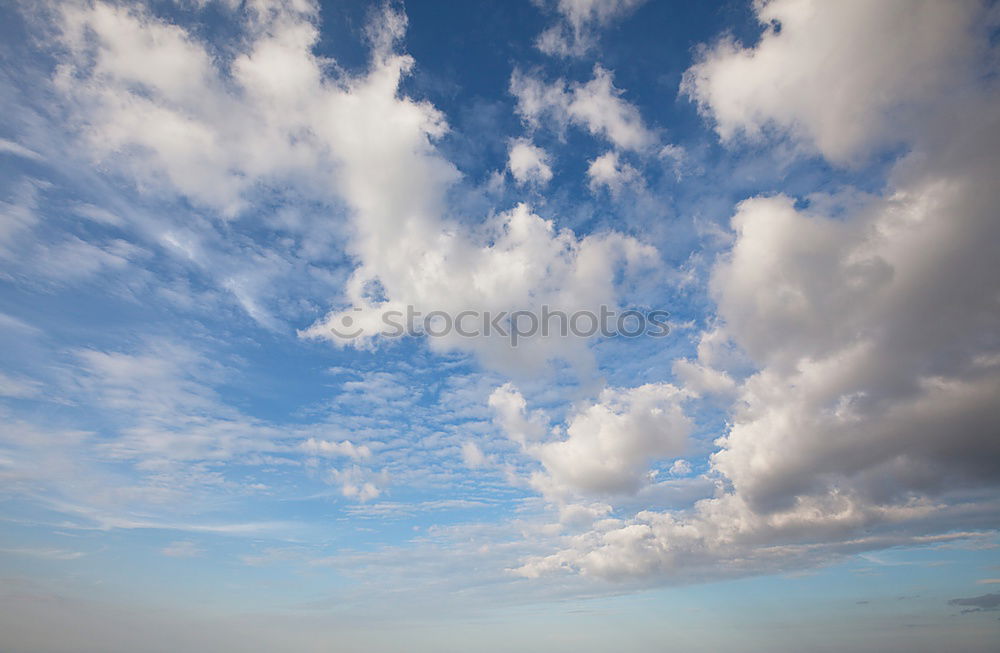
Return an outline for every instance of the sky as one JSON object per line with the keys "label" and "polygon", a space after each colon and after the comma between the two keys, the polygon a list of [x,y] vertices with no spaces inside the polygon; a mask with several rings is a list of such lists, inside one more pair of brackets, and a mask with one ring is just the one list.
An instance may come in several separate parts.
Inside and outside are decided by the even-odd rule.
{"label": "sky", "polygon": [[[1000,183],[1000,9],[995,2],[746,0],[705,3],[632,0],[317,2],[310,0],[10,0],[0,3],[0,648],[6,651],[644,652],[649,651],[995,651],[1000,645]],[[606,312],[662,327],[631,334],[521,330],[545,311],[583,317]],[[387,316],[423,315],[403,334],[385,332]]]}

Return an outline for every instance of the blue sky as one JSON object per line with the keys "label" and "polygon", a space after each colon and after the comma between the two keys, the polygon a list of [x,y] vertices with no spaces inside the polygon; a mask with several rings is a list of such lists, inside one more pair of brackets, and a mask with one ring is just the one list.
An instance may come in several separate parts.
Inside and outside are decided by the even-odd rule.
{"label": "blue sky", "polygon": [[[998,124],[995,5],[972,2],[661,2],[634,0],[391,3],[205,0],[123,2],[6,2],[0,9],[0,334],[0,647],[5,650],[626,651],[992,651],[1000,639],[998,394],[1000,387]],[[668,310],[666,337],[497,336],[385,337],[377,328],[390,310],[538,313],[543,306],[569,313]],[[337,335],[344,323],[363,330],[355,339]]]}

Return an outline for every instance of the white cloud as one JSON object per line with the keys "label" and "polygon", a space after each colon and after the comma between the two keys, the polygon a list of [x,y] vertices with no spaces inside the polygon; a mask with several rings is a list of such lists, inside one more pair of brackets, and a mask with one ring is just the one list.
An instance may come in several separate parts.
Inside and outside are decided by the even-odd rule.
{"label": "white cloud", "polygon": [[36,327],[8,314],[0,312],[0,329],[21,336],[35,336],[41,334],[41,330]]}
{"label": "white cloud", "polygon": [[81,203],[74,207],[74,212],[79,215],[98,223],[120,227],[124,226],[125,222],[122,218],[108,210],[94,205]]}
{"label": "white cloud", "polygon": [[[409,305],[425,316],[432,311],[445,311],[453,317],[469,310],[495,315],[501,311],[533,310],[540,314],[542,305],[569,313],[584,310],[597,311],[601,305],[616,306],[618,302],[614,270],[622,268],[628,274],[655,263],[655,251],[631,238],[613,232],[578,238],[569,230],[560,231],[522,204],[507,212],[495,216],[475,235],[447,227],[429,215],[411,224],[413,234],[394,227],[378,238],[387,250],[371,251],[371,263],[358,269],[346,289],[354,308],[333,313],[304,332],[305,336],[329,339],[339,345],[368,346],[376,335],[386,328],[383,319],[392,309],[403,315]],[[427,341],[436,351],[462,351],[475,354],[488,367],[509,371],[538,370],[548,360],[562,358],[584,367],[592,361],[584,339],[573,336],[525,339],[512,348],[510,338],[496,331],[477,337],[464,337],[455,331]],[[340,338],[330,330],[334,326],[344,333],[344,317],[350,317],[350,326],[362,334],[354,339]],[[374,301],[366,290],[376,281],[380,283],[389,301]]]}
{"label": "white cloud", "polygon": [[835,162],[844,163],[871,152],[874,148],[916,135],[928,110],[943,111],[955,92],[978,75],[972,55],[982,55],[983,40],[969,37],[971,31],[983,31],[982,8],[977,3],[949,2],[916,3],[904,0],[825,2],[821,0],[775,0],[753,4],[764,32],[756,46],[746,48],[726,37],[702,53],[700,61],[686,72],[680,89],[697,102],[701,111],[714,120],[717,132],[725,142],[741,134],[760,140],[769,126],[788,133]]}
{"label": "white cloud", "polygon": [[673,372],[682,383],[685,389],[699,396],[708,395],[732,395],[736,390],[736,383],[730,375],[724,371],[711,368],[695,361],[680,359],[673,362]]}
{"label": "white cloud", "polygon": [[143,181],[162,175],[189,197],[213,205],[232,215],[242,207],[240,176],[256,159],[238,141],[236,129],[245,125],[246,115],[230,102],[208,53],[181,28],[148,16],[141,8],[128,8],[99,3],[92,6],[67,5],[62,8],[62,37],[73,58],[57,71],[56,86],[80,105],[80,117],[87,121],[83,132],[96,157],[106,157],[116,151],[132,147],[138,154],[129,160]]}
{"label": "white cloud", "polygon": [[524,447],[532,446],[544,438],[548,430],[548,421],[544,414],[539,411],[529,412],[527,408],[527,402],[521,394],[513,385],[508,383],[495,390],[490,396],[488,401],[490,406],[495,411],[497,423],[508,437]]}
{"label": "white cloud", "polygon": [[36,152],[17,143],[6,139],[0,138],[0,153],[4,153],[32,160],[39,161],[43,160],[42,156]]}
{"label": "white cloud", "polygon": [[4,397],[21,398],[27,398],[36,396],[40,393],[41,385],[38,381],[23,377],[13,377],[0,371],[0,396]]}
{"label": "white cloud", "polygon": [[[338,164],[327,143],[307,126],[323,114],[321,91],[311,97],[312,107],[296,112],[266,96],[267,74],[255,75],[255,53],[260,50],[260,68],[266,70],[276,48],[287,54],[306,41],[315,16],[308,2],[249,5],[232,15],[233,41],[211,45],[137,5],[62,3],[46,18],[57,64],[50,87],[54,111],[65,117],[65,126],[25,136],[72,187],[95,190],[100,206],[75,203],[73,213],[116,228],[144,250],[162,252],[176,259],[168,280],[158,268],[158,295],[187,309],[227,310],[235,304],[265,328],[287,330],[287,322],[315,313],[305,296],[323,286],[328,297],[343,278],[327,264],[343,238],[332,170]],[[132,275],[121,275],[122,266],[101,251],[72,247],[81,269],[132,280],[133,288],[150,275],[148,262],[121,255],[117,244],[91,241],[87,243],[127,261]],[[50,242],[47,250],[35,239],[19,258],[32,274],[60,273],[52,279],[64,284],[86,277],[67,273],[68,259]],[[289,80],[303,70],[327,66],[304,47],[300,59],[282,67]],[[40,122],[49,118],[23,108],[22,120]],[[233,229],[230,219],[261,226],[265,229]],[[52,210],[47,200],[38,211]],[[195,290],[204,280],[209,288]]]}
{"label": "white cloud", "polygon": [[343,469],[335,469],[330,471],[330,482],[339,485],[343,496],[365,502],[372,500],[381,496],[386,485],[389,481],[389,474],[384,470],[377,473],[355,466]]}
{"label": "white cloud", "polygon": [[669,473],[674,476],[685,476],[690,474],[692,470],[690,463],[686,460],[682,459],[678,459],[670,466]]}
{"label": "white cloud", "polygon": [[546,54],[567,57],[584,55],[596,45],[596,31],[630,14],[646,0],[556,0],[555,8],[563,19],[544,31],[536,41],[536,47]]}
{"label": "white cloud", "polygon": [[546,419],[541,412],[528,413],[523,396],[509,384],[495,390],[489,403],[497,413],[497,422],[512,440],[519,443],[527,454],[541,462],[546,475],[534,477],[533,483],[552,498],[562,498],[576,494],[626,494],[635,492],[650,479],[649,468],[652,461],[675,456],[683,451],[691,425],[681,406],[687,395],[670,384],[651,384],[629,389],[607,388],[601,392],[597,402],[580,407],[567,418],[564,439],[561,429],[552,430],[555,439],[547,437]]}
{"label": "white cloud", "polygon": [[597,64],[593,70],[593,79],[583,84],[575,83],[567,84],[563,79],[548,83],[517,70],[513,73],[510,84],[510,91],[517,99],[517,112],[529,126],[538,126],[543,118],[551,118],[560,129],[572,124],[585,128],[594,136],[600,136],[620,149],[642,151],[653,145],[658,139],[645,125],[637,108],[622,98],[622,91],[614,86],[612,72]]}
{"label": "white cloud", "polygon": [[311,437],[301,444],[301,449],[310,454],[331,457],[341,456],[356,459],[363,459],[371,457],[371,449],[366,445],[356,445],[349,440],[337,442],[314,438]]}
{"label": "white cloud", "polygon": [[116,239],[100,244],[95,244],[70,235],[63,241],[50,244],[38,243],[31,255],[42,257],[44,264],[38,265],[35,269],[38,276],[62,282],[76,281],[97,275],[105,271],[119,271],[128,267],[133,260],[145,258],[149,252],[125,240]]}
{"label": "white cloud", "polygon": [[462,459],[467,468],[474,469],[479,468],[484,466],[490,461],[475,442],[467,441],[462,443],[461,451]]}
{"label": "white cloud", "polygon": [[678,181],[682,179],[688,166],[688,154],[684,148],[678,145],[672,144],[666,144],[659,150],[658,156],[661,160],[668,164],[674,175]]}
{"label": "white cloud", "polygon": [[528,139],[517,139],[511,143],[508,156],[508,166],[514,178],[519,184],[532,183],[543,185],[549,182],[553,176],[549,163],[549,156],[545,151],[534,145]]}
{"label": "white cloud", "polygon": [[222,460],[253,451],[274,451],[280,432],[248,417],[221,402],[212,387],[226,372],[225,368],[187,346],[162,341],[150,343],[142,350],[133,353],[87,349],[75,352],[78,365],[71,373],[72,389],[117,417],[112,423],[121,428],[121,437],[105,442],[101,447],[108,455],[121,459],[171,461]]}
{"label": "white cloud", "polygon": [[592,160],[587,170],[587,174],[590,180],[589,185],[591,191],[596,193],[602,187],[606,187],[613,196],[618,196],[627,185],[641,185],[642,179],[637,169],[627,163],[621,162],[617,152],[610,151]]}

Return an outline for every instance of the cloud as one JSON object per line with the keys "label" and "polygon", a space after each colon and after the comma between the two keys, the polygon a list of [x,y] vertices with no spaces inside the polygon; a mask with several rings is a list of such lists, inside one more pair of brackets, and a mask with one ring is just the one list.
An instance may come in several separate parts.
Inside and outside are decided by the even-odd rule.
{"label": "cloud", "polygon": [[561,429],[552,431],[554,438],[548,437],[545,416],[540,412],[528,413],[523,397],[512,385],[506,384],[491,394],[490,404],[496,412],[498,424],[510,438],[521,445],[526,454],[538,460],[545,469],[545,475],[533,477],[533,484],[554,499],[579,494],[590,495],[633,494],[650,480],[649,470],[651,462],[678,455],[683,452],[691,425],[681,406],[687,395],[670,384],[651,384],[629,389],[605,388],[596,402],[579,407],[566,419],[565,438]]}
{"label": "cloud", "polygon": [[593,79],[585,83],[567,83],[562,79],[549,83],[516,69],[511,77],[510,91],[517,99],[517,112],[529,126],[538,127],[543,119],[550,119],[561,131],[571,124],[587,129],[592,135],[602,137],[619,149],[641,152],[655,144],[658,137],[646,127],[637,108],[622,98],[623,91],[614,86],[612,73],[598,64],[594,66]]}
{"label": "cloud", "polygon": [[[470,309],[496,312],[535,308],[541,300],[566,311],[616,304],[618,270],[655,263],[653,250],[634,238],[613,232],[584,237],[559,229],[524,205],[495,214],[484,228],[471,229],[449,218],[446,196],[462,176],[434,145],[449,129],[442,113],[426,101],[414,101],[399,90],[414,61],[399,48],[407,17],[388,8],[376,13],[367,33],[371,53],[367,69],[353,76],[312,52],[318,37],[314,4],[251,6],[242,14],[241,38],[221,55],[189,30],[161,19],[144,8],[97,4],[60,6],[55,36],[62,47],[53,83],[70,116],[69,124],[92,160],[108,168],[114,175],[164,199],[181,197],[210,213],[208,221],[145,226],[155,244],[212,279],[220,291],[261,326],[279,332],[285,323],[276,313],[276,282],[314,276],[330,297],[327,246],[337,239],[355,265],[337,304],[361,308],[361,313],[334,311],[301,334],[360,347],[373,347],[371,337],[345,342],[329,329],[347,316],[365,327],[381,327],[384,312],[411,305],[423,315],[439,309],[454,314]],[[607,72],[597,68],[595,80],[574,90],[567,109],[585,124],[630,148],[650,140],[634,108],[620,100]],[[589,365],[584,343],[568,341],[548,348],[535,343],[515,352],[502,338],[477,340],[455,337],[434,341],[436,350],[472,352],[491,368],[526,369],[560,356]],[[274,205],[284,198],[339,207],[342,215],[303,225],[280,214],[266,217],[270,227],[291,233],[302,242],[292,248],[276,247],[285,240],[231,242],[224,225],[254,212],[255,205]],[[92,272],[136,262],[146,251],[115,241],[101,247],[69,242],[46,258],[77,262]],[[552,176],[546,155],[528,141],[514,141],[510,169],[517,180],[543,183]],[[17,225],[29,224],[33,214],[19,208]],[[65,268],[52,269],[68,279]]]}
{"label": "cloud", "polygon": [[128,268],[132,262],[147,257],[150,253],[126,240],[114,239],[100,245],[96,245],[73,236],[52,244],[39,243],[32,255],[43,257],[45,263],[36,268],[39,277],[51,279],[60,282],[69,282],[92,277],[107,271],[118,271]]}
{"label": "cloud", "polygon": [[0,329],[18,334],[22,336],[35,336],[40,334],[42,330],[6,313],[0,313]]}
{"label": "cloud", "polygon": [[967,598],[957,598],[948,601],[948,605],[966,608],[960,611],[963,614],[1000,610],[1000,594],[983,594],[985,595]]}
{"label": "cloud", "polygon": [[0,371],[0,396],[4,397],[19,398],[28,398],[37,396],[40,392],[40,388],[41,384],[37,381],[32,379],[21,377],[13,377]]}
{"label": "cloud", "polygon": [[549,156],[545,151],[534,145],[528,139],[518,139],[511,142],[508,157],[508,166],[514,178],[519,184],[534,183],[540,185],[544,185],[552,179],[553,174],[548,162]]}
{"label": "cloud", "polygon": [[848,163],[877,149],[916,136],[927,113],[945,110],[953,94],[979,75],[975,61],[983,54],[984,7],[976,3],[913,3],[906,0],[887,0],[874,6],[862,0],[832,3],[817,1],[775,0],[752,5],[764,32],[755,46],[745,47],[727,36],[701,52],[700,60],[685,73],[680,90],[698,103],[700,112],[711,118],[722,141],[731,141],[741,134],[753,140],[763,140],[769,128],[789,135],[836,163]]}
{"label": "cloud", "polygon": [[[181,27],[157,20],[140,8],[127,8],[98,3],[91,6],[70,4],[61,9],[61,37],[72,58],[57,71],[56,85],[80,107],[77,116],[86,121],[84,135],[96,159],[124,149],[132,149],[137,154],[128,158],[133,172],[140,180],[153,182],[158,174],[189,197],[233,215],[244,206],[241,195],[247,185],[247,172],[260,165],[273,169],[262,154],[247,150],[255,142],[239,142],[239,131],[254,119],[232,102],[208,52]],[[273,160],[281,162],[284,148],[280,148]]]}
{"label": "cloud", "polygon": [[[995,211],[1000,195],[992,178],[1000,162],[1000,113],[994,75],[973,80],[966,69],[953,76],[963,92],[946,110],[924,113],[880,194],[813,195],[802,204],[782,194],[753,197],[739,204],[732,218],[733,242],[711,269],[710,292],[717,305],[718,325],[703,335],[698,360],[675,362],[675,372],[694,394],[720,393],[734,396],[725,433],[714,444],[709,473],[718,490],[684,511],[640,511],[616,525],[567,538],[561,552],[528,560],[520,572],[530,576],[566,569],[609,578],[680,577],[723,563],[731,574],[758,573],[778,565],[802,565],[895,543],[919,543],[955,530],[992,527],[1000,510],[990,491],[998,487],[1000,452],[995,425],[1000,419],[1000,344],[989,334],[1000,333],[1000,312],[994,288],[1000,265],[991,250],[1000,233]],[[798,4],[799,11],[768,32],[753,55],[736,53],[739,62],[786,80],[775,98],[794,111],[809,107],[823,80],[852,80],[852,61],[825,56],[836,34],[822,18],[828,12],[853,12],[848,32],[861,25],[857,48],[836,47],[838,53],[882,47],[883,39],[866,40],[888,13],[919,33],[940,28],[943,37],[932,44],[904,33],[911,59],[940,69],[943,44],[964,38],[959,54],[977,46],[972,5],[922,6],[902,21],[911,4]],[[848,111],[811,122],[801,113],[804,131],[795,135],[811,141],[837,162],[868,137],[837,131],[856,115]],[[882,58],[870,51],[877,75],[895,75],[875,97],[890,97],[900,88],[920,85],[909,62],[896,69],[896,42]],[[723,138],[732,125],[754,125],[753,95],[734,104],[749,112],[717,115]],[[706,94],[713,86],[715,58],[688,83]],[[813,40],[796,31],[822,23],[831,36]],[[764,16],[785,17],[788,2],[762,4]],[[742,370],[732,351],[742,352],[752,367]],[[744,88],[725,76],[724,89]],[[884,127],[865,124],[878,137]],[[914,100],[909,91],[893,101]],[[769,88],[757,78],[751,88]]]}
{"label": "cloud", "polygon": [[497,422],[509,439],[525,447],[533,445],[544,438],[548,430],[548,424],[546,416],[541,411],[528,412],[526,400],[513,385],[508,383],[493,391],[488,400],[490,407],[494,410]]}
{"label": "cloud", "polygon": [[254,451],[274,451],[281,434],[271,426],[248,417],[221,401],[212,386],[227,374],[226,369],[191,347],[167,341],[157,341],[136,352],[106,351],[86,349],[75,352],[80,366],[73,370],[72,382],[76,391],[117,417],[112,423],[120,429],[121,436],[101,446],[109,456],[124,459],[153,459],[177,461],[224,460]]}
{"label": "cloud", "polygon": [[689,156],[687,151],[683,147],[673,144],[665,144],[659,151],[657,155],[660,160],[664,162],[673,173],[676,180],[679,181],[690,171],[690,165],[687,160]]}
{"label": "cloud", "polygon": [[[335,479],[348,500],[367,500],[389,488],[389,474],[368,468],[376,459],[380,468],[402,464],[395,459],[378,460],[376,433],[369,425],[355,423],[345,411],[334,425],[325,409],[310,423],[288,425],[256,418],[227,402],[220,392],[239,372],[221,363],[226,356],[161,339],[147,341],[129,351],[81,349],[54,356],[54,360],[37,359],[37,369],[53,374],[32,398],[38,402],[55,402],[76,423],[89,425],[89,430],[65,430],[31,409],[13,410],[0,437],[0,477],[11,487],[23,488],[40,510],[64,515],[60,527],[87,529],[163,529],[236,535],[249,534],[272,537],[299,526],[273,522],[204,523],[195,516],[217,511],[220,492],[231,502],[243,501],[263,490],[282,496],[302,483],[330,481],[329,464],[346,461],[349,467]],[[395,444],[401,459],[416,459],[419,442]],[[422,425],[412,432],[424,434],[430,428]],[[341,436],[350,431],[353,442]]]}
{"label": "cloud", "polygon": [[462,444],[461,453],[464,464],[471,469],[482,467],[488,463],[488,459],[482,451],[474,442],[467,441]]}
{"label": "cloud", "polygon": [[374,503],[364,503],[353,505],[347,509],[346,513],[354,517],[369,518],[403,518],[425,513],[444,511],[473,510],[490,506],[492,501],[464,499],[442,499],[429,501],[411,502],[391,502],[385,501]]}
{"label": "cloud", "polygon": [[676,476],[685,476],[690,474],[692,470],[690,463],[683,459],[677,459],[671,466],[669,470],[669,474]]}
{"label": "cloud", "polygon": [[[22,176],[21,190],[11,193],[10,230],[0,222],[0,248],[10,250],[9,263],[20,279],[60,286],[77,284],[97,276],[123,294],[156,294],[151,298],[186,310],[218,315],[238,306],[265,328],[288,331],[287,322],[316,314],[309,298],[321,286],[330,297],[345,276],[329,263],[343,254],[331,246],[344,240],[336,225],[342,212],[331,182],[335,158],[325,153],[325,143],[295,135],[301,127],[279,115],[288,108],[274,105],[237,79],[236,68],[250,76],[250,84],[266,84],[246,60],[258,45],[265,50],[279,42],[294,51],[293,32],[303,38],[315,15],[307,3],[255,4],[232,14],[233,37],[211,45],[147,7],[97,3],[22,4],[20,8],[49,56],[26,61],[26,75],[32,75],[31,93],[12,92],[11,120],[26,127],[18,140],[42,154],[45,164],[27,170],[54,181],[50,184]],[[94,221],[80,234],[75,215]],[[77,194],[68,214],[63,196]],[[298,62],[284,68],[286,73],[303,66]],[[242,227],[234,230],[229,220],[238,218]]]}
{"label": "cloud", "polygon": [[680,359],[673,362],[673,372],[683,384],[685,389],[699,396],[710,395],[733,395],[736,391],[737,385],[733,378],[727,373],[687,359]]}
{"label": "cloud", "polygon": [[561,15],[561,20],[544,31],[536,40],[536,47],[546,54],[565,57],[579,57],[584,55],[596,45],[597,31],[626,16],[643,4],[645,0],[555,0],[555,10]]}
{"label": "cloud", "polygon": [[0,553],[12,555],[26,556],[51,560],[57,560],[62,561],[75,560],[85,556],[87,553],[76,551],[70,551],[62,549],[33,547],[31,548],[4,548],[0,549]]}
{"label": "cloud", "polygon": [[589,185],[592,192],[597,193],[601,187],[605,187],[615,198],[619,195],[625,186],[632,185],[641,185],[642,181],[640,173],[633,167],[627,163],[620,162],[618,153],[611,151],[600,156],[591,161],[587,170],[587,174],[590,180]]}
{"label": "cloud", "polygon": [[[371,252],[372,262],[357,269],[346,290],[354,308],[333,312],[303,332],[306,337],[325,338],[341,346],[369,347],[395,312],[397,323],[411,308],[424,316],[440,310],[454,317],[467,310],[494,316],[521,310],[541,312],[542,305],[569,314],[585,310],[597,313],[600,306],[618,306],[617,270],[632,279],[639,270],[656,265],[655,251],[633,238],[610,232],[579,238],[570,230],[556,230],[552,221],[541,218],[523,203],[511,210],[494,216],[474,235],[457,228],[447,228],[429,214],[409,222],[415,231],[408,236],[396,227],[379,238],[389,250]],[[497,329],[476,337],[466,337],[455,330],[427,341],[433,350],[473,353],[488,368],[515,373],[541,370],[546,361],[561,358],[585,369],[592,363],[585,339],[574,335],[526,338],[513,348],[510,337]],[[346,316],[357,333],[355,338],[339,337],[333,328],[344,334]],[[371,297],[369,289],[377,283],[387,299],[380,301]]]}
{"label": "cloud", "polygon": [[356,499],[362,502],[370,501],[382,495],[385,487],[389,480],[389,474],[384,470],[377,473],[362,468],[356,465],[343,469],[334,469],[330,471],[330,482],[340,486],[341,493],[344,497]]}
{"label": "cloud", "polygon": [[350,440],[346,440],[339,442],[333,442],[314,438],[310,438],[300,445],[302,450],[310,454],[331,457],[342,456],[354,459],[362,459],[371,457],[371,451],[369,447],[365,445],[355,445]]}
{"label": "cloud", "polygon": [[0,153],[4,153],[36,161],[40,161],[44,159],[40,154],[15,142],[5,139],[0,138]]}

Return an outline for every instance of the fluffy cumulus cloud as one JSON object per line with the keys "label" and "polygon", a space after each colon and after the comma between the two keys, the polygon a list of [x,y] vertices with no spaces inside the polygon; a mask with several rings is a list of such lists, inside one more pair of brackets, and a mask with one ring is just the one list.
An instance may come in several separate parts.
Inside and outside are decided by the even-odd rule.
{"label": "fluffy cumulus cloud", "polygon": [[497,389],[488,400],[497,417],[497,423],[511,439],[518,443],[527,454],[541,463],[545,471],[534,476],[531,482],[551,498],[562,499],[573,496],[633,494],[651,479],[650,464],[655,461],[678,456],[684,451],[691,425],[682,407],[686,394],[672,385],[661,383],[629,388],[605,388],[595,402],[581,406],[567,418],[565,426],[549,429],[545,414],[529,411],[522,395],[509,384]]}
{"label": "fluffy cumulus cloud", "polygon": [[543,185],[549,182],[553,175],[549,162],[549,157],[547,153],[526,139],[517,139],[511,143],[508,156],[508,167],[513,177],[519,184],[532,183]]}
{"label": "fluffy cumulus cloud", "polygon": [[594,47],[597,39],[597,31],[629,15],[646,0],[555,0],[554,8],[561,18],[558,22],[544,31],[535,42],[538,49],[547,54],[565,57],[583,56]]}
{"label": "fluffy cumulus cloud", "polygon": [[[955,529],[992,526],[1000,508],[983,490],[995,487],[1000,474],[997,423],[1000,418],[1000,311],[995,290],[1000,268],[992,250],[1000,235],[995,212],[1000,196],[993,178],[1000,163],[1000,105],[994,84],[982,84],[970,53],[983,46],[977,39],[978,8],[971,4],[777,2],[757,5],[762,22],[779,21],[753,49],[740,50],[728,42],[713,49],[687,74],[686,83],[726,138],[737,128],[753,131],[769,124],[791,128],[791,135],[837,162],[878,140],[895,110],[920,119],[884,190],[875,197],[853,193],[812,196],[805,206],[779,194],[742,201],[732,219],[734,245],[714,264],[710,285],[721,325],[706,335],[698,361],[677,361],[675,371],[697,394],[738,392],[729,427],[709,461],[719,491],[683,512],[641,512],[617,525],[571,537],[562,552],[529,560],[521,570],[527,576],[562,568],[611,577],[659,573],[679,575],[726,560],[733,573],[812,560],[842,552],[916,541]],[[757,368],[736,386],[717,344],[726,339]],[[887,46],[879,26],[902,25],[902,39]],[[942,105],[939,82],[962,88]],[[845,26],[814,38],[817,24]],[[850,31],[853,48],[832,47]],[[828,83],[847,83],[842,93],[830,93]],[[769,74],[780,85],[767,94]],[[906,56],[893,49],[906,43]]]}
{"label": "fluffy cumulus cloud", "polygon": [[[328,338],[339,345],[366,346],[381,335],[398,331],[386,323],[399,323],[411,308],[425,317],[437,310],[455,318],[451,329],[414,318],[416,330],[423,324],[437,336],[428,340],[434,350],[471,352],[488,366],[507,371],[534,369],[555,356],[586,366],[590,360],[585,339],[559,331],[559,320],[544,320],[542,306],[569,315],[579,311],[598,312],[601,306],[617,306],[619,294],[615,281],[616,271],[634,272],[656,264],[655,250],[631,237],[612,232],[579,238],[569,230],[557,230],[551,222],[535,214],[527,205],[522,204],[487,221],[478,235],[444,227],[432,213],[413,218],[414,232],[408,236],[396,229],[387,229],[380,248],[373,248],[365,265],[357,270],[347,286],[352,308],[334,312],[305,332],[306,336]],[[550,337],[529,337],[512,347],[511,326],[499,330],[487,323],[504,313],[508,314],[518,311],[529,311],[551,325]],[[373,298],[368,291],[376,281],[384,290],[385,299]],[[521,332],[531,331],[531,323],[523,322]],[[459,325],[458,315],[468,313]]]}
{"label": "fluffy cumulus cloud", "polygon": [[839,163],[848,162],[881,146],[903,142],[920,132],[931,112],[946,111],[950,98],[979,73],[970,63],[979,59],[987,42],[982,38],[990,21],[978,3],[913,2],[897,0],[873,3],[858,0],[830,3],[819,0],[773,0],[755,3],[756,14],[765,31],[757,44],[749,48],[727,37],[702,51],[700,61],[685,73],[681,88],[715,124],[717,132],[727,142],[742,134],[757,140],[770,131],[788,133],[805,147]]}
{"label": "fluffy cumulus cloud", "polygon": [[613,196],[617,196],[628,185],[641,183],[641,176],[637,169],[627,163],[620,161],[618,153],[612,151],[599,156],[590,162],[587,171],[590,190],[596,193],[604,186]]}
{"label": "fluffy cumulus cloud", "polygon": [[683,384],[684,388],[696,396],[731,395],[736,392],[737,384],[733,377],[725,371],[704,363],[700,360],[681,359],[675,360],[672,366],[672,370],[675,375]]}

